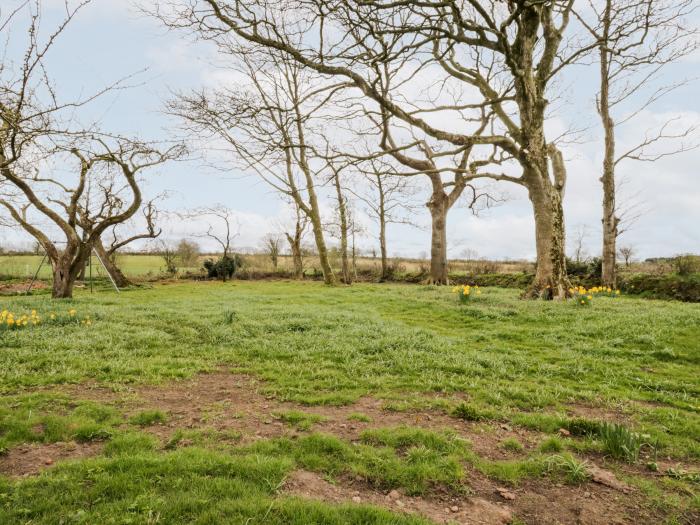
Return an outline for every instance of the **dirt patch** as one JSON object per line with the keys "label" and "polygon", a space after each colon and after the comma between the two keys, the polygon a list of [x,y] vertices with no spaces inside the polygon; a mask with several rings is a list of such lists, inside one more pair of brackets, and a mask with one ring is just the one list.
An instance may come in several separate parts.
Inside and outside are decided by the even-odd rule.
{"label": "dirt patch", "polygon": [[98,455],[101,451],[104,444],[97,442],[84,443],[66,442],[60,442],[49,444],[27,444],[12,448],[0,457],[0,473],[12,477],[24,477],[37,474],[61,461],[83,458]]}
{"label": "dirt patch", "polygon": [[327,502],[340,503],[369,504],[382,507],[397,512],[419,514],[437,523],[455,523],[469,525],[504,525],[510,523],[513,517],[511,510],[506,505],[501,505],[476,497],[453,498],[448,501],[432,501],[424,498],[407,496],[395,490],[385,493],[374,491],[361,484],[348,485],[342,484],[331,484],[315,473],[301,470],[294,472],[285,482],[283,493]]}
{"label": "dirt patch", "polygon": [[[400,412],[385,410],[383,400],[365,397],[351,405],[338,407],[322,406],[307,407],[277,400],[265,394],[263,383],[247,375],[217,371],[188,379],[157,386],[135,385],[116,391],[97,385],[76,385],[62,388],[71,395],[117,405],[128,415],[155,408],[169,415],[165,423],[148,426],[143,429],[156,435],[165,443],[180,429],[205,429],[238,433],[242,443],[281,436],[298,437],[306,432],[285,423],[275,414],[292,410],[323,416],[323,420],[313,425],[310,430],[331,434],[351,442],[359,441],[363,430],[404,425],[435,430],[451,429],[471,443],[471,449],[481,457],[491,459],[515,459],[531,453],[547,435],[500,422],[470,422],[456,419],[442,412],[426,410]],[[434,493],[418,498],[396,493],[390,495],[377,490],[361,479],[346,477],[334,485],[315,473],[297,472],[288,479],[283,493],[327,501],[375,504],[395,511],[421,514],[439,523],[489,524],[499,523],[512,514],[525,523],[540,524],[632,524],[660,522],[664,520],[638,490],[627,494],[616,488],[592,481],[578,486],[557,483],[550,478],[526,479],[517,486],[505,486],[468,467],[465,488],[469,490],[468,496],[452,492]],[[575,409],[581,415],[610,420],[613,413],[593,412],[594,407]],[[505,438],[514,438],[525,447],[523,451],[509,451],[502,445]],[[186,439],[178,446],[186,446]]]}
{"label": "dirt patch", "polygon": [[[22,293],[26,293],[28,286],[29,288],[30,281],[21,281],[23,282],[0,283],[0,295],[14,295]],[[35,281],[32,286],[32,290],[37,290],[44,289],[48,288],[48,284],[42,281]]]}

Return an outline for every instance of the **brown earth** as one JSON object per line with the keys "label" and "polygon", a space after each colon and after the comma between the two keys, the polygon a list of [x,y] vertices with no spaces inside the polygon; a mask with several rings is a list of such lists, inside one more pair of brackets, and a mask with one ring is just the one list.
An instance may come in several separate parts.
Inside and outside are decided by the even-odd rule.
{"label": "brown earth", "polygon": [[[264,394],[262,383],[246,375],[219,371],[163,385],[120,386],[118,391],[95,384],[70,385],[59,389],[71,396],[116,405],[129,416],[144,410],[158,409],[169,414],[167,422],[144,428],[166,443],[176,431],[183,429],[209,429],[240,437],[237,441],[244,443],[281,436],[296,437],[305,433],[281,421],[277,414],[291,409],[324,417],[310,430],[331,434],[351,442],[359,440],[361,432],[366,429],[406,425],[435,430],[450,429],[470,442],[472,450],[481,457],[494,460],[521,458],[533,451],[547,435],[501,423],[468,422],[456,419],[438,411],[423,410],[408,412],[387,411],[382,400],[366,397],[350,405],[337,407],[325,406],[307,407],[274,399]],[[616,479],[613,473],[601,467],[606,459],[595,456],[590,470],[599,480],[577,485],[558,483],[549,478],[527,479],[513,487],[490,479],[474,469],[467,468],[467,486],[464,494],[445,490],[435,490],[421,497],[409,497],[397,491],[383,493],[360,478],[342,476],[333,485],[316,473],[298,471],[289,476],[280,494],[323,500],[327,502],[373,504],[395,511],[418,513],[438,523],[481,524],[507,524],[513,516],[528,524],[636,524],[663,522],[663,516],[645,500],[644,495]],[[32,475],[62,460],[99,454],[101,444],[82,445],[58,443],[50,445],[22,445],[0,458],[0,473],[16,476]],[[501,444],[505,438],[516,438],[524,447],[523,452],[509,452]],[[370,417],[369,423],[350,419],[354,413]],[[646,473],[641,467],[624,467],[638,475]],[[571,412],[582,416],[588,407],[575,407]],[[606,419],[618,419],[619,415],[608,412]],[[176,446],[188,446],[186,440]],[[686,521],[693,524],[694,516]]]}

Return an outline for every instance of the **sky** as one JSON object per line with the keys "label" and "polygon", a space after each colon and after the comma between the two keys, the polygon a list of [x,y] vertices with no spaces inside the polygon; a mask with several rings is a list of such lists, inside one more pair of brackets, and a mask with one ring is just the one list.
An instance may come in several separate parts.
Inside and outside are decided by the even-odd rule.
{"label": "sky", "polygon": [[[166,31],[157,21],[144,15],[127,0],[96,0],[79,15],[48,56],[50,74],[65,97],[94,91],[120,78],[140,71],[132,88],[103,98],[88,108],[88,118],[100,118],[103,129],[153,140],[172,139],[177,122],[163,113],[164,101],[175,91],[185,91],[222,82],[221,74],[213,63],[214,49],[204,44],[191,42],[181,34]],[[193,238],[205,249],[215,248],[200,236],[205,228],[200,221],[179,219],[174,212],[224,203],[235,212],[240,232],[234,244],[248,249],[260,246],[265,234],[276,231],[291,213],[286,204],[264,183],[252,175],[231,168],[216,169],[193,155],[192,159],[166,164],[148,172],[144,185],[147,196],[167,192],[167,199],[160,205],[174,214],[162,218],[165,239]],[[621,201],[636,204],[641,216],[621,237],[618,244],[633,246],[639,259],[700,251],[700,148],[652,163],[628,162],[621,164],[617,173],[625,182]],[[567,145],[564,150],[569,177],[565,197],[565,216],[570,242],[578,231],[585,230],[585,250],[591,255],[600,254],[602,190],[598,181],[601,168],[601,133],[593,107],[595,72],[589,67],[572,68],[562,85],[566,95],[579,104],[564,104],[557,117],[547,124],[552,134],[571,125],[587,129],[578,143]],[[497,188],[508,195],[507,201],[476,216],[460,204],[449,213],[448,224],[449,257],[462,257],[466,252],[490,259],[535,259],[532,208],[523,190],[507,182]],[[620,151],[652,126],[669,118],[679,118],[683,123],[700,124],[700,82],[692,82],[646,111],[618,139]],[[424,208],[412,217],[419,227],[392,225],[389,231],[389,254],[400,256],[423,256],[429,252],[429,215]],[[669,82],[697,76],[700,71],[700,54],[694,54],[665,72]],[[16,229],[0,229],[0,242],[6,246],[29,245],[30,239]],[[46,27],[60,14],[61,0],[44,0]],[[369,232],[358,244],[367,250],[376,245],[372,223],[365,219]],[[420,204],[427,200],[427,186],[417,183],[422,192],[416,198]],[[17,5],[20,0],[0,0],[0,6]],[[327,201],[323,207],[329,214],[333,206]]]}

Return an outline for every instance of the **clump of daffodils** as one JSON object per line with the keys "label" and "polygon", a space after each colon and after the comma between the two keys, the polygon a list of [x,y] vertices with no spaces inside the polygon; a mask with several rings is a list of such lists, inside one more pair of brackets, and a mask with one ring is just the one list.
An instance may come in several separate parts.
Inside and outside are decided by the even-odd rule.
{"label": "clump of daffodils", "polygon": [[465,303],[469,301],[472,296],[482,294],[478,286],[462,285],[464,286],[455,286],[452,291],[457,294],[458,298],[460,302]]}
{"label": "clump of daffodils", "polygon": [[582,286],[578,286],[569,289],[572,298],[577,306],[589,306],[591,303],[594,297],[604,296],[605,297],[616,297],[622,294],[619,289],[615,290],[610,287],[600,286],[593,287],[588,289]]}
{"label": "clump of daffodils", "polygon": [[51,312],[43,317],[38,314],[36,310],[31,310],[31,313],[19,313],[6,309],[0,310],[0,330],[18,330],[37,326],[43,324],[59,324],[78,323],[89,327],[93,323],[88,315],[81,319],[77,315],[77,310],[71,308],[64,313]]}

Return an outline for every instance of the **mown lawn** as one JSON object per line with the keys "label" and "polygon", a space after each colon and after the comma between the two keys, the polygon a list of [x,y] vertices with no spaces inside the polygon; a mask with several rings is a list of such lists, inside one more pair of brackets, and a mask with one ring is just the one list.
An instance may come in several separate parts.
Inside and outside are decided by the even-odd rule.
{"label": "mown lawn", "polygon": [[[554,476],[553,463],[576,484],[575,458],[611,457],[653,467],[658,455],[689,467],[671,477],[648,478],[634,474],[626,480],[646,492],[649,504],[660,508],[669,523],[700,510],[696,469],[700,461],[700,305],[622,298],[596,298],[591,307],[518,300],[516,290],[486,289],[469,304],[459,306],[449,289],[412,285],[364,285],[329,288],[317,283],[264,282],[160,284],[121,293],[81,293],[71,302],[53,302],[46,296],[3,298],[0,306],[22,314],[36,310],[43,323],[20,330],[0,331],[0,450],[9,451],[22,443],[102,439],[108,444],[98,457],[67,463],[24,481],[0,477],[0,523],[192,523],[372,523],[424,523],[418,518],[398,515],[366,505],[340,506],[276,496],[279,485],[289,471],[301,466],[333,476],[346,471],[385,486],[419,494],[438,484],[459,492],[468,484],[469,467],[503,481]],[[352,445],[336,437],[312,434],[302,440],[268,440],[229,449],[206,443],[193,448],[168,450],[112,406],[66,398],[56,385],[92,381],[118,389],[136,383],[164,383],[222,367],[262,379],[267,396],[305,406],[351,404],[367,396],[384,400],[385,408],[396,411],[429,410],[463,419],[509,425],[550,435],[549,444],[518,462],[494,463],[478,458],[468,445],[437,427],[433,435],[406,434],[406,429],[390,429]],[[611,414],[642,443],[643,459],[617,455],[598,427],[600,414]],[[293,414],[294,421],[308,431],[303,414]],[[571,438],[560,439],[561,428],[571,429]],[[518,451],[518,442],[504,445]]]}

